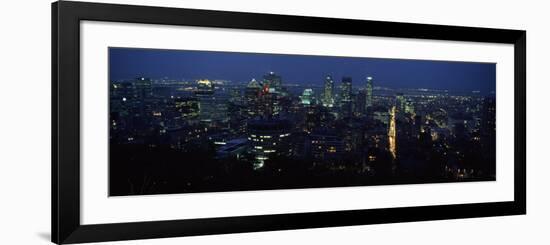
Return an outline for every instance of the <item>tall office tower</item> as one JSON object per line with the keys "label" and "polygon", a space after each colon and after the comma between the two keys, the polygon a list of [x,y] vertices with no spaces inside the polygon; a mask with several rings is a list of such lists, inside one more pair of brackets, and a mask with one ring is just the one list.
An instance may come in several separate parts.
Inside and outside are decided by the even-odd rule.
{"label": "tall office tower", "polygon": [[367,111],[367,106],[366,108],[367,102],[366,104],[367,96],[367,90],[365,89],[360,89],[356,95],[355,97],[354,114],[357,116],[365,115]]}
{"label": "tall office tower", "polygon": [[[272,118],[273,114],[273,94],[270,93],[270,89],[268,84],[263,84],[263,86],[260,92],[258,100],[258,113],[261,118],[265,119]],[[271,88],[271,91],[274,92],[274,88]]]}
{"label": "tall office tower", "polygon": [[368,78],[367,76],[366,91],[366,103],[365,107],[367,111],[368,110],[372,107],[373,103],[373,78],[369,76]]}
{"label": "tall office tower", "polygon": [[415,114],[415,111],[413,102],[411,98],[408,98],[405,102],[404,111],[405,113],[414,114]]}
{"label": "tall office tower", "polygon": [[350,117],[352,114],[353,109],[352,100],[352,78],[350,77],[343,77],[342,79],[341,92],[340,103],[340,107],[341,113],[343,117]]}
{"label": "tall office tower", "polygon": [[273,72],[269,72],[269,73],[263,76],[262,88],[260,92],[260,107],[259,111],[262,118],[270,118],[278,116],[281,111],[283,110],[282,105],[282,101],[286,95],[286,91],[282,86],[282,80],[281,76],[277,75]]}
{"label": "tall office tower", "polygon": [[217,109],[216,106],[216,101],[214,95],[214,88],[212,83],[208,80],[197,80],[197,90],[195,91],[195,95],[199,102],[199,118],[201,122],[207,123],[211,123],[213,120]]}
{"label": "tall office tower", "polygon": [[316,104],[315,97],[313,90],[310,88],[304,90],[301,96],[298,97],[300,98],[302,104],[307,106]]}
{"label": "tall office tower", "polygon": [[269,72],[269,73],[263,76],[263,83],[264,87],[266,85],[270,88],[280,91],[282,90],[282,77],[278,75],[277,75],[273,72]]}
{"label": "tall office tower", "polygon": [[342,78],[341,93],[341,101],[351,101],[352,93],[352,78],[350,77],[344,77]]}
{"label": "tall office tower", "polygon": [[274,117],[278,116],[281,111],[281,106],[280,101],[281,97],[279,92],[275,89],[270,87],[266,84],[264,84],[259,94],[258,101],[258,116],[265,119],[270,119]]}
{"label": "tall office tower", "polygon": [[396,96],[396,104],[398,113],[403,113],[405,112],[405,108],[406,102],[403,93],[397,93]]}
{"label": "tall office tower", "polygon": [[327,75],[326,79],[325,77],[324,89],[323,98],[322,100],[323,106],[328,107],[333,107],[334,105],[334,82],[331,76],[329,75]]}
{"label": "tall office tower", "polygon": [[247,111],[248,116],[251,118],[257,117],[259,113],[258,109],[259,105],[259,99],[262,88],[262,86],[254,79],[252,79],[248,84],[245,90],[246,105]]}

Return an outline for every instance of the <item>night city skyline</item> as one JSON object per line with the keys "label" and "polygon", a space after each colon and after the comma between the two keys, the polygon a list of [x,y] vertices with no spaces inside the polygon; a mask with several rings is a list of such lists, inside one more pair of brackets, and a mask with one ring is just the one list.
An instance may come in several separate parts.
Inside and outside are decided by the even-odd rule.
{"label": "night city skyline", "polygon": [[496,83],[490,81],[496,81],[496,64],[492,63],[445,61],[373,58],[329,56],[297,55],[254,53],[204,51],[155,49],[120,48],[110,47],[109,52],[109,79],[113,81],[143,77],[158,79],[166,77],[170,79],[187,79],[196,80],[200,79],[223,80],[228,80],[239,83],[249,82],[253,78],[258,79],[268,72],[272,71],[282,75],[287,82],[313,85],[318,86],[322,85],[324,76],[329,75],[338,80],[346,75],[356,81],[364,79],[368,75],[377,78],[378,86],[392,88],[406,88],[410,89],[419,88],[447,90],[462,92],[478,91],[482,94],[494,94],[496,87]]}
{"label": "night city skyline", "polygon": [[109,195],[113,196],[334,187],[485,181],[496,181],[496,96],[493,92],[496,85],[496,64],[479,63],[268,54],[116,48],[109,48]]}

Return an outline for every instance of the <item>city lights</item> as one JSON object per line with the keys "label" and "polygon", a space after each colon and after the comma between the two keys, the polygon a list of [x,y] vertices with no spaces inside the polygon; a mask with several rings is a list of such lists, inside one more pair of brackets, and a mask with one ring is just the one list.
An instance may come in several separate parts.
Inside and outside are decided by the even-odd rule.
{"label": "city lights", "polygon": [[[125,195],[298,188],[469,181],[490,181],[495,179],[496,104],[493,85],[487,88],[471,87],[457,90],[457,85],[465,82],[454,77],[426,83],[420,82],[434,74],[417,64],[442,65],[434,61],[396,61],[389,59],[375,59],[366,61],[361,58],[283,55],[223,53],[223,63],[198,62],[187,62],[184,66],[194,67],[174,71],[175,79],[163,74],[156,77],[143,77],[143,74],[156,74],[145,69],[131,78],[112,79],[109,94],[109,132],[110,192],[114,195]],[[456,62],[444,65],[448,69],[462,75],[495,72],[495,67],[490,64],[473,64],[477,69],[467,69]],[[414,71],[403,68],[402,62],[415,67]],[[234,56],[243,59],[238,62],[226,62]],[[197,55],[198,51],[180,51],[188,55]],[[247,55],[257,62],[245,63]],[[482,81],[494,82],[490,76]],[[209,52],[201,55],[212,55],[220,52]],[[349,69],[344,65],[359,64]],[[151,57],[150,63],[159,62]]]}

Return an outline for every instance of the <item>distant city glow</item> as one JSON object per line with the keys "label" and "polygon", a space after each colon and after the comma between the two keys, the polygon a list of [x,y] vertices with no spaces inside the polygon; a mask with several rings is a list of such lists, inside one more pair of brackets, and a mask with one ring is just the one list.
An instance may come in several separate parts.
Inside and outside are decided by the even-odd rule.
{"label": "distant city glow", "polygon": [[296,55],[240,53],[236,52],[159,50],[124,48],[109,48],[109,111],[107,124],[109,128],[109,194],[115,196],[182,193],[308,188],[475,181],[496,181],[496,122],[495,91],[496,64],[483,63]]}

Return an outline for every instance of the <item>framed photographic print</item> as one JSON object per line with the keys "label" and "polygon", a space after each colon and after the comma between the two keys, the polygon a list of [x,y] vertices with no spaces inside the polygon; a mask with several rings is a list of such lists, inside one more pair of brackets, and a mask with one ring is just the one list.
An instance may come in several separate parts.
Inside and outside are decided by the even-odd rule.
{"label": "framed photographic print", "polygon": [[525,31],[358,20],[60,1],[52,4],[52,241],[59,244],[339,226],[526,214],[525,168]]}

